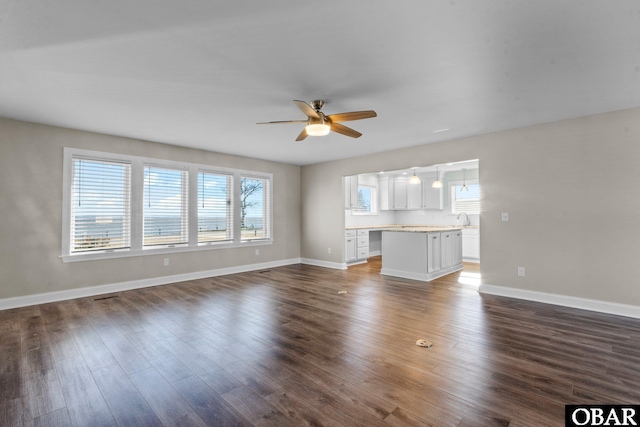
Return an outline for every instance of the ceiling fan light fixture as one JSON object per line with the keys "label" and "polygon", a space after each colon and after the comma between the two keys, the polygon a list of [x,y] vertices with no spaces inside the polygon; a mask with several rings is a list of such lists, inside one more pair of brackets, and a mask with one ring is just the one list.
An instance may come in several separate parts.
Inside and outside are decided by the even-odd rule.
{"label": "ceiling fan light fixture", "polygon": [[323,136],[329,134],[331,127],[325,122],[324,117],[320,117],[322,118],[316,119],[310,118],[308,123],[305,128],[306,132],[309,136]]}
{"label": "ceiling fan light fixture", "polygon": [[340,122],[366,119],[378,116],[374,110],[355,111],[333,114],[327,116],[319,110],[324,106],[324,101],[320,100],[315,100],[310,104],[300,100],[293,100],[297,107],[307,116],[307,120],[293,120],[262,122],[256,124],[302,123],[306,123],[304,128],[295,140],[297,142],[301,141],[310,136],[324,136],[332,132],[344,135],[353,138],[359,138],[363,134],[342,124]]}
{"label": "ceiling fan light fixture", "polygon": [[306,131],[309,136],[323,136],[329,134],[330,130],[330,126],[326,124],[310,124],[306,126]]}

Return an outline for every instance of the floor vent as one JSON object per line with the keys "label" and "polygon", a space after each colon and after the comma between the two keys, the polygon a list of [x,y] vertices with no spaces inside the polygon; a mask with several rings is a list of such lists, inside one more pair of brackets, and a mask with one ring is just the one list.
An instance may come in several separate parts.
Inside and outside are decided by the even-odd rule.
{"label": "floor vent", "polygon": [[120,296],[118,295],[110,295],[112,296],[107,296],[95,298],[92,300],[94,301],[104,300],[109,299],[117,298]]}

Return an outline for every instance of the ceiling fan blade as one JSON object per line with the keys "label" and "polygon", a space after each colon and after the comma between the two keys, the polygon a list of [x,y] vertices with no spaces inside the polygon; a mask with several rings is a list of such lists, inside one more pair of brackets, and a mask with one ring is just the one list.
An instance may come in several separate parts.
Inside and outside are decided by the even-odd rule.
{"label": "ceiling fan blade", "polygon": [[319,114],[307,103],[303,101],[297,100],[292,101],[294,102],[303,113],[309,117],[314,118],[320,118]]}
{"label": "ceiling fan blade", "polygon": [[306,131],[306,128],[303,128],[303,129],[296,139],[295,141],[298,142],[304,140],[308,135]]}
{"label": "ceiling fan blade", "polygon": [[274,124],[293,123],[305,123],[308,121],[306,120],[290,120],[286,121],[277,121],[261,122],[255,123],[258,124]]}
{"label": "ceiling fan blade", "polygon": [[338,123],[332,123],[331,126],[331,131],[345,135],[350,137],[357,138],[361,136],[362,134],[350,128],[345,126]]}
{"label": "ceiling fan blade", "polygon": [[367,110],[363,111],[349,112],[342,113],[332,114],[326,117],[333,123],[337,122],[350,121],[370,118],[377,117],[377,113],[372,110]]}

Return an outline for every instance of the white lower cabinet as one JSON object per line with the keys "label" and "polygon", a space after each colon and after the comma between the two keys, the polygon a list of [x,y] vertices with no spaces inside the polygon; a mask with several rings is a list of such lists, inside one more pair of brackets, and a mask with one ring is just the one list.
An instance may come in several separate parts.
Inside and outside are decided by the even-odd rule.
{"label": "white lower cabinet", "polygon": [[462,232],[462,255],[465,260],[472,261],[480,261],[480,240],[479,229],[475,228],[465,228]]}
{"label": "white lower cabinet", "polygon": [[345,235],[345,262],[349,263],[366,261],[369,256],[369,229],[363,230],[346,230]]}
{"label": "white lower cabinet", "polygon": [[357,234],[355,230],[347,230],[345,234],[345,260],[347,263],[355,261],[357,258]]}
{"label": "white lower cabinet", "polygon": [[364,230],[357,230],[357,260],[366,260],[369,256],[369,230],[368,229]]}

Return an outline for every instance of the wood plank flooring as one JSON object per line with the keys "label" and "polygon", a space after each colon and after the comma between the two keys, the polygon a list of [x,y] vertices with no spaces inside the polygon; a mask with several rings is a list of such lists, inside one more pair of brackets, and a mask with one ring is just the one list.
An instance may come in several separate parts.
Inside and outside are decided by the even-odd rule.
{"label": "wood plank flooring", "polygon": [[[640,403],[640,321],[632,319],[479,294],[466,282],[479,273],[477,265],[467,264],[464,271],[427,283],[380,276],[380,257],[342,272],[303,264],[23,308],[0,311],[0,425],[5,426],[445,426],[564,426],[564,404]],[[415,346],[417,338],[433,342],[431,349]]]}

